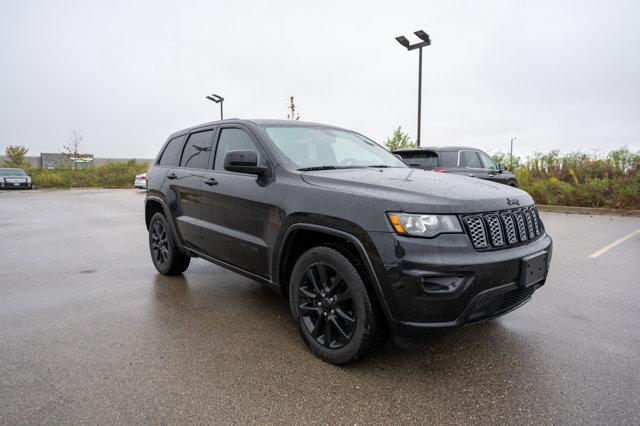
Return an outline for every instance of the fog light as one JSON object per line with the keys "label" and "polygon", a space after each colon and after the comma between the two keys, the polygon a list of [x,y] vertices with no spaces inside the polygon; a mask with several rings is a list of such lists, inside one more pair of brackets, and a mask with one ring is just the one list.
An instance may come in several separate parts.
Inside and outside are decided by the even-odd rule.
{"label": "fog light", "polygon": [[464,276],[421,276],[421,283],[424,290],[429,293],[452,293],[458,290],[462,285],[464,281]]}

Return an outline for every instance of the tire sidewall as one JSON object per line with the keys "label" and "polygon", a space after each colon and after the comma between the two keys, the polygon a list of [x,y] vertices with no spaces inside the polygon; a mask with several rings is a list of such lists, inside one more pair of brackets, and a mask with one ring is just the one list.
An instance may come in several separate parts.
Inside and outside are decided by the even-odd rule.
{"label": "tire sidewall", "polygon": [[[369,300],[360,275],[348,259],[335,250],[325,247],[317,247],[309,250],[300,256],[292,271],[289,288],[290,307],[297,328],[304,341],[317,356],[330,362],[338,364],[347,362],[355,358],[360,350],[364,337],[367,318],[371,316],[371,309]],[[303,276],[308,268],[312,265],[319,262],[328,264],[334,268],[341,274],[351,291],[356,312],[356,325],[353,336],[347,345],[338,349],[328,349],[313,338],[302,322],[298,307],[299,298],[298,291]]]}

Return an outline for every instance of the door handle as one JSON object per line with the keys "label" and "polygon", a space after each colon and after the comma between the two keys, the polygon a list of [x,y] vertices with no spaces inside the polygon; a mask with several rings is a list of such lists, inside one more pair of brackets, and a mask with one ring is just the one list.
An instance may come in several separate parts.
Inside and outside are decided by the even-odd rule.
{"label": "door handle", "polygon": [[203,182],[208,185],[211,186],[216,185],[219,183],[213,178],[208,178],[210,179],[205,179]]}
{"label": "door handle", "polygon": [[487,176],[492,177],[496,176],[494,175],[496,174],[490,174]]}
{"label": "door handle", "polygon": [[173,172],[169,174],[165,177],[168,179],[176,179],[177,177],[177,175]]}
{"label": "door handle", "polygon": [[476,175],[475,173],[468,173],[468,176],[473,177],[477,176]]}

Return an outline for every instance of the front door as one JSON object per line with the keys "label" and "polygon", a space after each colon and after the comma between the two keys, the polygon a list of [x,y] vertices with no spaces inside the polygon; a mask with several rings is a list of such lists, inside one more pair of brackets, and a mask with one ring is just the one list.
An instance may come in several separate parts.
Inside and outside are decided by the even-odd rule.
{"label": "front door", "polygon": [[479,155],[486,173],[488,179],[499,183],[508,184],[508,180],[507,176],[499,171],[497,166],[493,160],[493,159],[483,152],[479,152]]}
{"label": "front door", "polygon": [[248,130],[240,126],[227,125],[220,128],[218,135],[215,157],[210,163],[210,169],[204,173],[202,184],[202,194],[203,236],[205,253],[212,257],[263,277],[269,277],[268,251],[266,242],[269,210],[267,202],[267,184],[255,175],[231,172],[224,170],[224,158],[227,152],[238,150],[252,150],[258,154],[258,165],[265,162],[264,154],[258,147],[258,142]]}
{"label": "front door", "polygon": [[459,153],[459,166],[460,174],[472,177],[483,179],[488,179],[488,174],[482,165],[480,158],[477,151],[465,150],[460,150]]}

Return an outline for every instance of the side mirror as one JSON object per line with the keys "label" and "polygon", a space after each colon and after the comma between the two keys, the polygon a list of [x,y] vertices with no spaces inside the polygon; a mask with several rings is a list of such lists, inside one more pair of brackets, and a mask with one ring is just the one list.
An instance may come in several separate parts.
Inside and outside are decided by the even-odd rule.
{"label": "side mirror", "polygon": [[501,173],[507,170],[505,165],[501,164],[499,164],[497,165],[498,169],[498,172]]}
{"label": "side mirror", "polygon": [[394,156],[403,161],[404,161],[403,157],[398,154],[393,154]]}
{"label": "side mirror", "polygon": [[256,151],[242,150],[237,151],[230,151],[225,155],[224,164],[224,170],[240,173],[251,174],[261,176],[267,172],[267,167],[257,165],[257,155]]}

